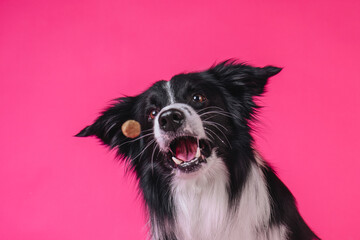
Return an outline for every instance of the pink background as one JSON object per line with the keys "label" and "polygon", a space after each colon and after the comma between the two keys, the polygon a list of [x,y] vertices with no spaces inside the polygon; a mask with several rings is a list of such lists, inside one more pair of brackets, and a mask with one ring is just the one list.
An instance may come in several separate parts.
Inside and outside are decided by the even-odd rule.
{"label": "pink background", "polygon": [[261,102],[264,106],[256,135],[259,148],[268,161],[272,163],[298,200],[301,213],[312,228],[324,239],[360,239],[359,223],[360,181],[360,143],[359,139],[360,101],[359,57],[360,53],[360,4],[359,0],[325,1],[197,1],[115,1],[110,0],[74,1],[9,1],[1,0],[0,8],[0,239],[89,239],[145,239],[145,216],[141,202],[137,197],[135,179],[124,174],[124,166],[113,160],[114,155],[94,139],[79,139],[72,136],[92,121],[110,100],[125,94],[131,95],[140,93],[158,79],[168,79],[178,72],[205,69],[215,62],[234,57],[258,66],[269,64],[284,67],[283,71],[270,81],[268,92]]}

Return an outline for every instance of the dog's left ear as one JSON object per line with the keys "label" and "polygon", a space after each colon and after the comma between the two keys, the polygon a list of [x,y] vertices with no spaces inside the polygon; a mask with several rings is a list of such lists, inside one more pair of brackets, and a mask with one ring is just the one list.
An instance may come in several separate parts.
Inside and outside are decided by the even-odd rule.
{"label": "dog's left ear", "polygon": [[243,64],[238,64],[234,61],[228,60],[211,68],[209,71],[211,73],[222,82],[223,82],[228,89],[234,90],[240,87],[245,91],[253,96],[261,95],[264,91],[268,78],[273,76],[280,72],[282,68],[272,66],[268,66],[261,68],[257,67],[253,67],[249,65]]}
{"label": "dog's left ear", "polygon": [[[135,119],[134,113],[134,107],[137,97],[126,97],[116,100],[115,104],[103,112],[95,121],[92,125],[86,127],[74,136],[81,137],[95,136],[98,138],[105,144],[113,148],[126,140],[126,138],[121,131],[121,127],[124,122],[130,119]],[[126,156],[129,154],[123,151],[120,151],[125,149],[119,149],[120,153]]]}

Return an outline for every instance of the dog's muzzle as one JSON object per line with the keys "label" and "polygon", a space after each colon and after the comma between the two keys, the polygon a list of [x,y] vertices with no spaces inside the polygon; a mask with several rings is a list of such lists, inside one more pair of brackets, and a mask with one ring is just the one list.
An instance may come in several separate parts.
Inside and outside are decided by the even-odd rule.
{"label": "dog's muzzle", "polygon": [[161,150],[167,154],[170,165],[172,167],[186,173],[193,172],[199,169],[202,163],[207,163],[206,158],[211,155],[211,146],[205,134],[201,119],[194,109],[188,105],[184,104],[173,104],[163,109],[159,114],[154,126],[156,139],[160,146]]}

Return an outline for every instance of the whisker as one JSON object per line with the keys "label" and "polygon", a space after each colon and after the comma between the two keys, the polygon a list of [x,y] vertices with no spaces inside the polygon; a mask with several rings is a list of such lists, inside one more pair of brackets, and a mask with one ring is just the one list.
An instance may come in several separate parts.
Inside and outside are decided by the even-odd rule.
{"label": "whisker", "polygon": [[175,154],[170,147],[168,147],[168,151],[170,151],[174,156]]}
{"label": "whisker", "polygon": [[204,122],[204,126],[205,125],[213,126],[220,131],[222,130],[219,128],[214,124],[207,121],[203,121]]}
{"label": "whisker", "polygon": [[209,109],[218,109],[225,112],[225,110],[219,107],[215,106],[211,106],[204,108],[199,110],[199,111],[196,112],[199,113],[200,113]]}
{"label": "whisker", "polygon": [[[230,142],[224,132],[215,125],[210,123],[211,124],[207,123],[207,125],[209,125],[213,126],[218,129],[221,134],[223,135],[227,142],[230,148],[232,148]],[[226,128],[225,130],[227,130]]]}
{"label": "whisker", "polygon": [[211,137],[207,139],[210,143],[214,144],[215,143],[215,139],[213,135],[209,132],[205,130],[205,132],[207,135],[207,136]]}
{"label": "whisker", "polygon": [[135,157],[131,159],[134,160],[143,154],[147,148],[151,146],[156,140],[157,139],[154,139],[150,141],[146,146],[136,157]]}
{"label": "whisker", "polygon": [[[158,158],[160,153],[162,153],[161,149],[160,151],[160,146],[159,149],[157,156],[156,154],[156,158]],[[157,143],[157,145],[158,145],[158,144]]]}
{"label": "whisker", "polygon": [[[241,118],[237,116],[232,113],[222,110],[223,111],[218,111],[214,110],[216,111],[211,111],[203,113],[202,112],[199,116],[201,117],[205,115],[211,114],[215,113],[213,114],[217,114],[225,116],[232,118],[234,118],[240,120],[241,120]],[[219,109],[221,109],[220,107]]]}
{"label": "whisker", "polygon": [[142,129],[143,134],[145,132],[153,131],[152,127],[151,129],[143,130]]}
{"label": "whisker", "polygon": [[[218,136],[215,132],[208,128],[206,128],[207,130],[211,132],[225,145],[227,144],[223,141],[223,139]],[[225,135],[223,136],[226,138],[228,146],[231,148],[231,147],[230,143]]]}
{"label": "whisker", "polygon": [[218,131],[222,131],[217,127],[216,126],[222,127],[225,131],[228,131],[228,129],[221,124],[213,121],[209,121],[203,120],[203,122],[209,124],[209,125],[213,125],[218,129],[220,130]]}
{"label": "whisker", "polygon": [[[234,118],[240,120],[241,120],[238,116],[232,115],[224,115],[226,114],[216,112],[217,114],[227,116],[225,117]],[[205,118],[204,121],[207,120],[211,119],[215,117],[216,117],[216,115],[212,115],[212,116]],[[200,117],[204,115],[206,115],[206,113],[205,113],[200,116]]]}
{"label": "whisker", "polygon": [[229,117],[235,117],[231,114],[226,112],[214,111],[208,111],[210,112],[206,112],[199,115],[201,117],[205,115],[212,114],[217,114]]}
{"label": "whisker", "polygon": [[153,160],[154,154],[157,148],[159,147],[157,143],[153,151],[151,159],[151,163],[152,175],[153,173],[154,165],[153,164]]}
{"label": "whisker", "polygon": [[133,140],[130,140],[126,141],[123,143],[117,146],[120,147],[125,144],[131,143],[142,139],[146,137],[150,136],[154,133],[149,133],[147,134],[146,134],[140,137]]}
{"label": "whisker", "polygon": [[111,130],[111,129],[117,125],[117,123],[114,123],[106,130],[105,135],[107,135]]}
{"label": "whisker", "polygon": [[206,130],[210,130],[208,128],[204,127],[205,132],[207,132],[210,138],[211,137],[213,139],[212,144],[215,139],[213,135],[211,134],[212,133]]}
{"label": "whisker", "polygon": [[206,129],[216,136],[221,142],[225,144],[225,142],[212,130],[208,128],[206,128]]}

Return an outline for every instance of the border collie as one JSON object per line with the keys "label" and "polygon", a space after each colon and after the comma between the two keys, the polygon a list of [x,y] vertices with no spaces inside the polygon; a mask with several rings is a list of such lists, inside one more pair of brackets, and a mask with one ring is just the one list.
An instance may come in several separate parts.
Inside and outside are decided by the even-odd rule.
{"label": "border collie", "polygon": [[[253,139],[251,135],[251,123],[258,108],[253,99],[263,94],[268,78],[280,72],[281,68],[270,66],[260,68],[238,63],[232,60],[227,60],[204,71],[176,75],[168,81],[158,81],[147,90],[138,96],[120,98],[97,118],[95,122],[76,135],[80,137],[95,136],[111,148],[115,148],[119,156],[126,161],[137,177],[142,194],[148,210],[151,226],[151,238],[155,240],[272,240],[296,239],[301,240],[319,239],[306,224],[298,211],[293,195],[277,176],[273,169],[264,161],[254,148]],[[130,119],[138,121],[142,128],[141,135],[134,139],[125,138],[121,130],[122,123]]]}

